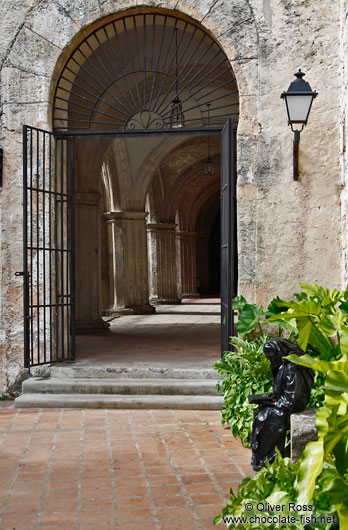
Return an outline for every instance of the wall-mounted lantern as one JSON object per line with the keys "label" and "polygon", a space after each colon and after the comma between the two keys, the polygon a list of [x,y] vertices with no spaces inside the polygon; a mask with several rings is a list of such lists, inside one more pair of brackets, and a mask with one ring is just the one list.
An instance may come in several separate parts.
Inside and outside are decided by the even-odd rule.
{"label": "wall-mounted lantern", "polygon": [[288,123],[294,133],[293,150],[293,180],[299,180],[298,157],[298,151],[300,138],[300,134],[307,122],[312,104],[314,98],[318,95],[316,91],[313,92],[308,82],[303,80],[304,73],[299,70],[295,75],[296,79],[290,85],[287,92],[282,92],[281,97],[285,102],[286,110],[288,119]]}

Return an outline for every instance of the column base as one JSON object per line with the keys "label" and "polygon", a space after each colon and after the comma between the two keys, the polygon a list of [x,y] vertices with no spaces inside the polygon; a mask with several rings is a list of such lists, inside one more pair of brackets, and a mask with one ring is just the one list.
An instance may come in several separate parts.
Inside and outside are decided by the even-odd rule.
{"label": "column base", "polygon": [[159,298],[155,297],[157,298],[150,298],[151,305],[152,304],[156,306],[157,305],[162,305],[160,304],[167,305],[174,305],[181,304],[181,300],[178,298]]}
{"label": "column base", "polygon": [[156,310],[153,306],[149,304],[150,305],[139,306],[135,306],[131,308],[113,308],[106,311],[107,316],[120,316],[124,315],[145,314],[152,314],[156,312]]}
{"label": "column base", "polygon": [[75,333],[77,334],[94,333],[101,332],[109,330],[110,325],[109,323],[102,320],[98,320],[96,321],[76,321],[75,324]]}

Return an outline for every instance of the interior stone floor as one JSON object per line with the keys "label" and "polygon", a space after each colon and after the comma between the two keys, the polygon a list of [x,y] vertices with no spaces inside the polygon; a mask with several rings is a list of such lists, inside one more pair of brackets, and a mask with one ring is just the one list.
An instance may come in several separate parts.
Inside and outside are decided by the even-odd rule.
{"label": "interior stone floor", "polygon": [[86,364],[122,364],[136,362],[150,363],[155,366],[160,365],[187,367],[197,366],[206,367],[210,366],[220,358],[220,300],[215,298],[189,299],[178,305],[157,305],[155,314],[137,315],[130,315],[107,319],[111,323],[108,331],[92,334],[77,335],[76,340],[77,353],[76,358],[77,363]]}

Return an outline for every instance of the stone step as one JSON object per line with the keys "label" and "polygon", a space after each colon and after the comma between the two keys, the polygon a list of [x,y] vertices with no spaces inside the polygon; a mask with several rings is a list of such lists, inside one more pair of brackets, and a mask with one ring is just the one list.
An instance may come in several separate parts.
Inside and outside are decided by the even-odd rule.
{"label": "stone step", "polygon": [[132,379],[128,378],[124,379],[104,379],[49,377],[51,378],[36,377],[32,377],[23,382],[22,386],[23,394],[77,394],[130,395],[178,395],[201,396],[217,396],[216,385],[219,380],[185,379],[181,380],[177,379]]}
{"label": "stone step", "polygon": [[188,379],[217,380],[217,372],[213,369],[211,365],[185,367],[171,366],[167,363],[123,363],[120,365],[103,364],[99,363],[95,366],[91,363],[86,364],[80,363],[69,363],[53,365],[49,366],[49,371],[43,372],[51,377],[68,378],[99,378],[106,379],[129,378],[134,379],[143,378],[156,379],[154,378],[165,379]]}
{"label": "stone step", "polygon": [[23,394],[14,401],[17,408],[86,408],[119,409],[180,409],[203,410],[217,410],[221,408],[223,404],[223,396],[213,396],[181,395],[117,395],[95,394]]}

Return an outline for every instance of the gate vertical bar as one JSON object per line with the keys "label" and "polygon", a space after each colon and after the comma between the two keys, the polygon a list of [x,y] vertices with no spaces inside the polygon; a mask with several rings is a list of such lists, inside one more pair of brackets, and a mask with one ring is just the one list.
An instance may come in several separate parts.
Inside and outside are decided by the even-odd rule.
{"label": "gate vertical bar", "polygon": [[231,349],[229,343],[230,337],[235,334],[234,323],[234,317],[232,307],[232,299],[237,295],[237,256],[236,233],[236,203],[235,180],[234,147],[234,134],[231,119],[228,119],[222,133],[222,148],[221,179],[221,355],[223,356],[225,352]]}
{"label": "gate vertical bar", "polygon": [[34,358],[33,359],[34,342],[33,338],[34,334],[33,311],[32,312],[33,304],[33,159],[33,131],[30,127],[30,145],[29,149],[30,157],[30,184],[29,188],[30,196],[30,272],[28,278],[29,282],[30,302],[30,344],[31,350],[30,359],[30,363],[32,366]]}
{"label": "gate vertical bar", "polygon": [[40,203],[39,199],[40,179],[40,154],[39,150],[40,142],[40,132],[36,129],[36,140],[35,144],[36,150],[36,188],[35,192],[36,196],[36,215],[35,219],[36,229],[36,311],[37,311],[36,315],[37,320],[36,324],[37,332],[37,356],[38,364],[41,364],[40,332],[41,331],[40,326],[40,260],[40,244],[39,237],[40,215]]}
{"label": "gate vertical bar", "polygon": [[47,361],[47,357],[46,326],[46,207],[45,209],[46,201],[46,140],[46,135],[47,134],[43,133],[43,148],[42,171],[42,184],[43,196],[42,213],[43,217],[42,226],[42,236],[43,270],[43,333],[43,347],[44,363],[48,362]]}
{"label": "gate vertical bar", "polygon": [[48,207],[48,221],[49,225],[48,234],[48,242],[49,264],[49,350],[49,358],[52,359],[53,357],[53,340],[54,342],[53,314],[52,279],[52,275],[51,273],[53,265],[52,258],[52,249],[53,245],[52,236],[52,216],[54,212],[54,207],[52,210],[52,173],[53,169],[52,160],[52,144],[53,142],[52,135],[49,135],[49,147],[48,154],[49,158],[48,171],[49,172],[48,189],[49,202]]}
{"label": "gate vertical bar", "polygon": [[70,177],[69,181],[70,185],[70,229],[68,232],[68,238],[70,235],[70,285],[71,303],[70,316],[71,338],[71,360],[75,360],[76,351],[75,350],[75,175],[74,171],[75,169],[74,162],[75,164],[74,152],[75,146],[74,139],[69,139],[70,155],[70,161],[69,165]]}
{"label": "gate vertical bar", "polygon": [[58,148],[59,142],[55,137],[54,142],[54,210],[54,239],[53,243],[54,261],[54,269],[55,273],[54,278],[54,313],[55,317],[54,321],[55,325],[55,352],[54,356],[55,360],[58,360],[59,338],[59,317],[58,294],[58,249],[58,203]]}
{"label": "gate vertical bar", "polygon": [[27,226],[28,222],[27,199],[28,173],[28,131],[27,126],[23,126],[23,288],[24,310],[24,368],[30,368],[30,353],[29,330],[29,303],[28,274],[29,276],[28,267],[28,239]]}
{"label": "gate vertical bar", "polygon": [[61,140],[59,149],[60,167],[59,166],[60,190],[59,200],[60,208],[60,231],[59,247],[60,251],[58,255],[60,257],[59,270],[60,281],[58,283],[59,292],[58,299],[58,303],[60,310],[60,322],[61,330],[60,328],[61,343],[60,345],[61,351],[59,352],[61,356],[61,360],[63,360],[65,356],[64,315],[65,311],[64,304],[64,140]]}

